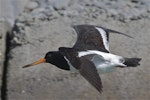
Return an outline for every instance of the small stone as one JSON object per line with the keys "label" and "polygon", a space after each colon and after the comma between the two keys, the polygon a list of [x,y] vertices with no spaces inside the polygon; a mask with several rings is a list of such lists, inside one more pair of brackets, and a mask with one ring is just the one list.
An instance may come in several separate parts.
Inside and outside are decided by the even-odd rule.
{"label": "small stone", "polygon": [[92,5],[101,9],[105,8],[106,5],[104,3],[98,2],[96,2]]}
{"label": "small stone", "polygon": [[62,9],[66,9],[66,7],[68,7],[70,0],[49,0],[49,4],[53,6],[54,8],[58,10]]}
{"label": "small stone", "polygon": [[44,12],[46,10],[43,8],[36,8],[38,9],[34,9],[32,12],[33,16],[35,14],[38,14]]}
{"label": "small stone", "polygon": [[25,90],[22,90],[22,93],[25,93]]}
{"label": "small stone", "polygon": [[14,37],[13,40],[16,44],[21,44],[21,40],[20,42],[17,37]]}
{"label": "small stone", "polygon": [[39,6],[37,2],[32,1],[28,3],[26,7],[27,9],[32,10],[38,7]]}
{"label": "small stone", "polygon": [[69,11],[64,11],[60,13],[64,16],[66,16],[70,17],[77,16],[80,14],[78,12],[71,10]]}
{"label": "small stone", "polygon": [[52,13],[52,18],[56,18],[59,17],[58,11],[57,13],[56,11]]}
{"label": "small stone", "polygon": [[150,5],[150,0],[141,0],[142,4],[147,6],[148,8]]}
{"label": "small stone", "polygon": [[118,11],[119,10],[114,9],[110,9],[108,12],[108,16],[112,16],[110,17],[114,16],[117,16],[119,14]]}
{"label": "small stone", "polygon": [[39,78],[36,80],[41,81],[41,79]]}
{"label": "small stone", "polygon": [[19,27],[23,27],[26,26],[22,23],[17,23],[15,24]]}

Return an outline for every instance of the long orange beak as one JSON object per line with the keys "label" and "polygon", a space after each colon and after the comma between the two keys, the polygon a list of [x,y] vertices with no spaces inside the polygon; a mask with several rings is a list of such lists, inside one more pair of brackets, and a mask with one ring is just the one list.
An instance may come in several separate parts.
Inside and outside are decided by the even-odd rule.
{"label": "long orange beak", "polygon": [[26,68],[32,66],[46,62],[46,60],[47,59],[43,58],[39,60],[30,64],[24,66],[21,68]]}

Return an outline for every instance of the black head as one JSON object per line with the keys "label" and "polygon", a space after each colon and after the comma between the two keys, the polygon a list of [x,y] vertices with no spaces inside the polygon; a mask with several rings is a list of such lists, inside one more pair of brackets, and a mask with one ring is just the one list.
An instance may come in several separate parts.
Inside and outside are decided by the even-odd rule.
{"label": "black head", "polygon": [[51,51],[53,52],[48,52],[45,56],[46,62],[49,63],[50,63],[58,67],[59,68],[66,70],[69,70],[69,66],[63,55],[58,51]]}
{"label": "black head", "polygon": [[46,62],[44,63],[50,63],[58,67],[59,68],[66,70],[69,70],[69,66],[63,55],[58,51],[53,51],[46,53],[45,57],[33,63],[29,64],[25,66],[22,67],[24,68],[36,65],[42,63]]}
{"label": "black head", "polygon": [[49,63],[53,64],[58,61],[61,56],[62,58],[62,55],[57,51],[51,51],[47,53],[46,52],[45,58],[47,63]]}

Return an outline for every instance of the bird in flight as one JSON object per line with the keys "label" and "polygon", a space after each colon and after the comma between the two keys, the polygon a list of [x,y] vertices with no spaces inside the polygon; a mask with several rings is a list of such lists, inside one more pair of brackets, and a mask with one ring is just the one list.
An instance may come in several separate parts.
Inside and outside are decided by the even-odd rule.
{"label": "bird in flight", "polygon": [[121,56],[120,56],[110,53],[109,46],[109,32],[125,35],[126,36],[132,38],[132,37],[126,34],[113,30],[105,28],[100,26],[88,25],[76,25],[72,27],[76,31],[77,35],[77,40],[73,47],[71,48],[65,47],[61,47],[57,50],[59,51],[51,51],[47,53],[46,53],[45,57],[37,61],[27,65],[23,66],[23,68],[25,68],[36,65],[42,63],[48,63],[52,64],[61,69],[66,70],[74,71],[75,70],[79,72],[93,87],[101,93],[103,88],[100,76],[98,75],[100,74],[109,72],[113,71],[116,67],[124,68],[125,67],[136,67],[138,66],[141,59],[142,58],[129,58]]}

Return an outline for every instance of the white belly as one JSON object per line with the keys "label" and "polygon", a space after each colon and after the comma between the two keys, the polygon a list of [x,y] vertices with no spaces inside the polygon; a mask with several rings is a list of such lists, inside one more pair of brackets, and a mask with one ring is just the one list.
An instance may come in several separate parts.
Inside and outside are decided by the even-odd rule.
{"label": "white belly", "polygon": [[111,65],[112,64],[107,65],[109,64],[105,65],[107,64],[103,64],[96,66],[97,69],[99,74],[102,74],[112,72],[116,69],[116,67]]}
{"label": "white belly", "polygon": [[104,60],[101,56],[94,56],[92,60],[92,61],[95,65],[99,74],[102,74],[111,72],[115,70],[117,65],[109,61]]}
{"label": "white belly", "polygon": [[116,67],[117,66],[127,66],[123,64],[120,60],[123,60],[123,57],[119,56],[109,53],[102,52],[100,51],[92,50],[88,50],[86,51],[82,51],[78,53],[78,57],[80,57],[92,54],[96,54],[91,60],[95,65],[97,69],[100,74],[106,73],[114,71],[114,70]]}

